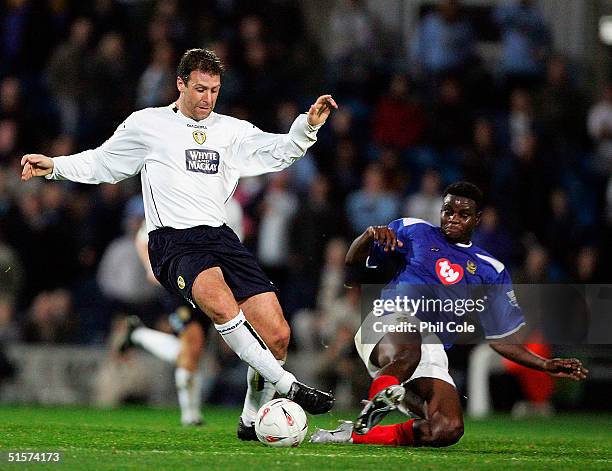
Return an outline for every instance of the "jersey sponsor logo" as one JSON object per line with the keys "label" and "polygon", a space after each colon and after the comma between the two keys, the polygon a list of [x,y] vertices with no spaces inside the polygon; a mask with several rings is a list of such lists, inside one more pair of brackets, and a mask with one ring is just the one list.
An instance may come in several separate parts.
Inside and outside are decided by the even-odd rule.
{"label": "jersey sponsor logo", "polygon": [[197,130],[195,132],[194,130],[192,134],[194,141],[200,145],[202,145],[206,140],[206,135],[203,131]]}
{"label": "jersey sponsor logo", "polygon": [[449,260],[445,258],[441,258],[435,262],[435,266],[436,274],[443,284],[447,285],[451,285],[459,282],[463,278],[464,272],[462,267],[458,264],[452,264]]}
{"label": "jersey sponsor logo", "polygon": [[466,268],[469,273],[473,275],[476,273],[477,269],[477,265],[473,262],[470,260],[468,260],[466,264]]}
{"label": "jersey sponsor logo", "polygon": [[206,149],[185,149],[186,167],[187,171],[210,174],[214,174],[218,173],[218,169],[220,157],[217,151]]}

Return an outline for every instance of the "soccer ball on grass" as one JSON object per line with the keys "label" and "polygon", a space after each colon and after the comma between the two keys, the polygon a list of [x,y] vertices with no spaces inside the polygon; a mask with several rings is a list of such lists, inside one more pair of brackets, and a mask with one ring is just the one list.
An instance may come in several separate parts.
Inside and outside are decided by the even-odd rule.
{"label": "soccer ball on grass", "polygon": [[291,400],[284,398],[279,398],[268,402],[259,409],[255,423],[255,431],[258,438],[264,445],[275,447],[297,447],[304,439],[308,430],[308,423],[306,415],[301,406]]}

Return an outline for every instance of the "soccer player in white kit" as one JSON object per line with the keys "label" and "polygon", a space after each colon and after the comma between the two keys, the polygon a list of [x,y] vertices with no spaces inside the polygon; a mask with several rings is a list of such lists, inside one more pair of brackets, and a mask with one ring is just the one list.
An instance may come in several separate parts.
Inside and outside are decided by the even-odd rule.
{"label": "soccer player in white kit", "polygon": [[290,332],[272,284],[226,223],[225,203],[236,189],[239,178],[283,170],[304,155],[315,142],[317,132],[337,105],[330,95],[321,95],[307,112],[298,116],[287,134],[274,134],[263,132],[248,122],[213,112],[220,89],[223,65],[214,52],[203,49],[190,49],[183,54],[177,72],[178,100],[170,106],[145,109],[132,113],[100,147],[73,155],[51,158],[41,154],[26,154],[22,159],[22,180],[39,177],[95,184],[106,182],[115,183],[140,173],[149,241],[149,255],[155,276],[166,289],[181,296],[208,316],[231,349],[249,365],[247,395],[239,423],[238,436],[242,439],[256,439],[253,424],[259,406],[271,399],[275,392],[300,404],[308,413],[319,414],[331,410],[334,399],[331,394],[304,385],[282,367],[286,354]]}

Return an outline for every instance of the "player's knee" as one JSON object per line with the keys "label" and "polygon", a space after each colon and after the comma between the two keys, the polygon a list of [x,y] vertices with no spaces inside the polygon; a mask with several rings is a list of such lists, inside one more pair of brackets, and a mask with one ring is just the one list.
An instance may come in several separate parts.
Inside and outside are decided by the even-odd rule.
{"label": "player's knee", "polygon": [[464,429],[463,421],[459,418],[440,417],[431,425],[432,445],[441,447],[453,445],[459,441],[463,435]]}
{"label": "player's knee", "polygon": [[398,350],[392,357],[391,361],[397,365],[397,367],[401,369],[403,373],[401,376],[407,380],[413,373],[420,361],[421,357],[421,352],[420,345],[408,345]]}

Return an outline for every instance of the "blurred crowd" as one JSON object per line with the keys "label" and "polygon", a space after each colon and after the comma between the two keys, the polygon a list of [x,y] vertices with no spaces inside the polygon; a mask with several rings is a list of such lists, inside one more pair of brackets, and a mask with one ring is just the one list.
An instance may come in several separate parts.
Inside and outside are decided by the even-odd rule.
{"label": "blurred crowd", "polygon": [[344,287],[343,257],[348,244],[369,225],[385,224],[404,215],[438,223],[442,189],[448,184],[463,178],[481,186],[487,202],[474,242],[509,266],[516,282],[606,282],[612,255],[612,80],[600,90],[582,89],[584,71],[553,48],[552,33],[534,1],[503,1],[490,9],[500,54],[495,70],[488,67],[479,55],[472,20],[458,1],[447,0],[424,10],[406,45],[384,28],[362,0],[337,0],[318,25],[325,32],[316,36],[306,24],[305,2],[288,0],[183,2],[178,0],[134,1],[3,0],[0,12],[0,342],[12,341],[95,344],[106,342],[114,315],[136,313],[152,326],[164,315],[160,289],[148,284],[132,243],[143,216],[138,178],[115,185],[86,186],[64,182],[19,182],[21,155],[33,152],[66,155],[101,144],[132,110],[166,105],[176,99],[175,69],[182,52],[191,47],[213,48],[227,66],[216,111],[249,120],[265,131],[287,132],[294,118],[321,93],[332,93],[340,108],[319,133],[319,140],[307,156],[283,173],[242,180],[234,197],[243,209],[244,241],[279,288],[280,298],[293,328],[294,347],[301,351],[324,351],[318,370],[332,382],[355,377],[345,361],[351,354],[352,334],[359,322],[359,297]]}

